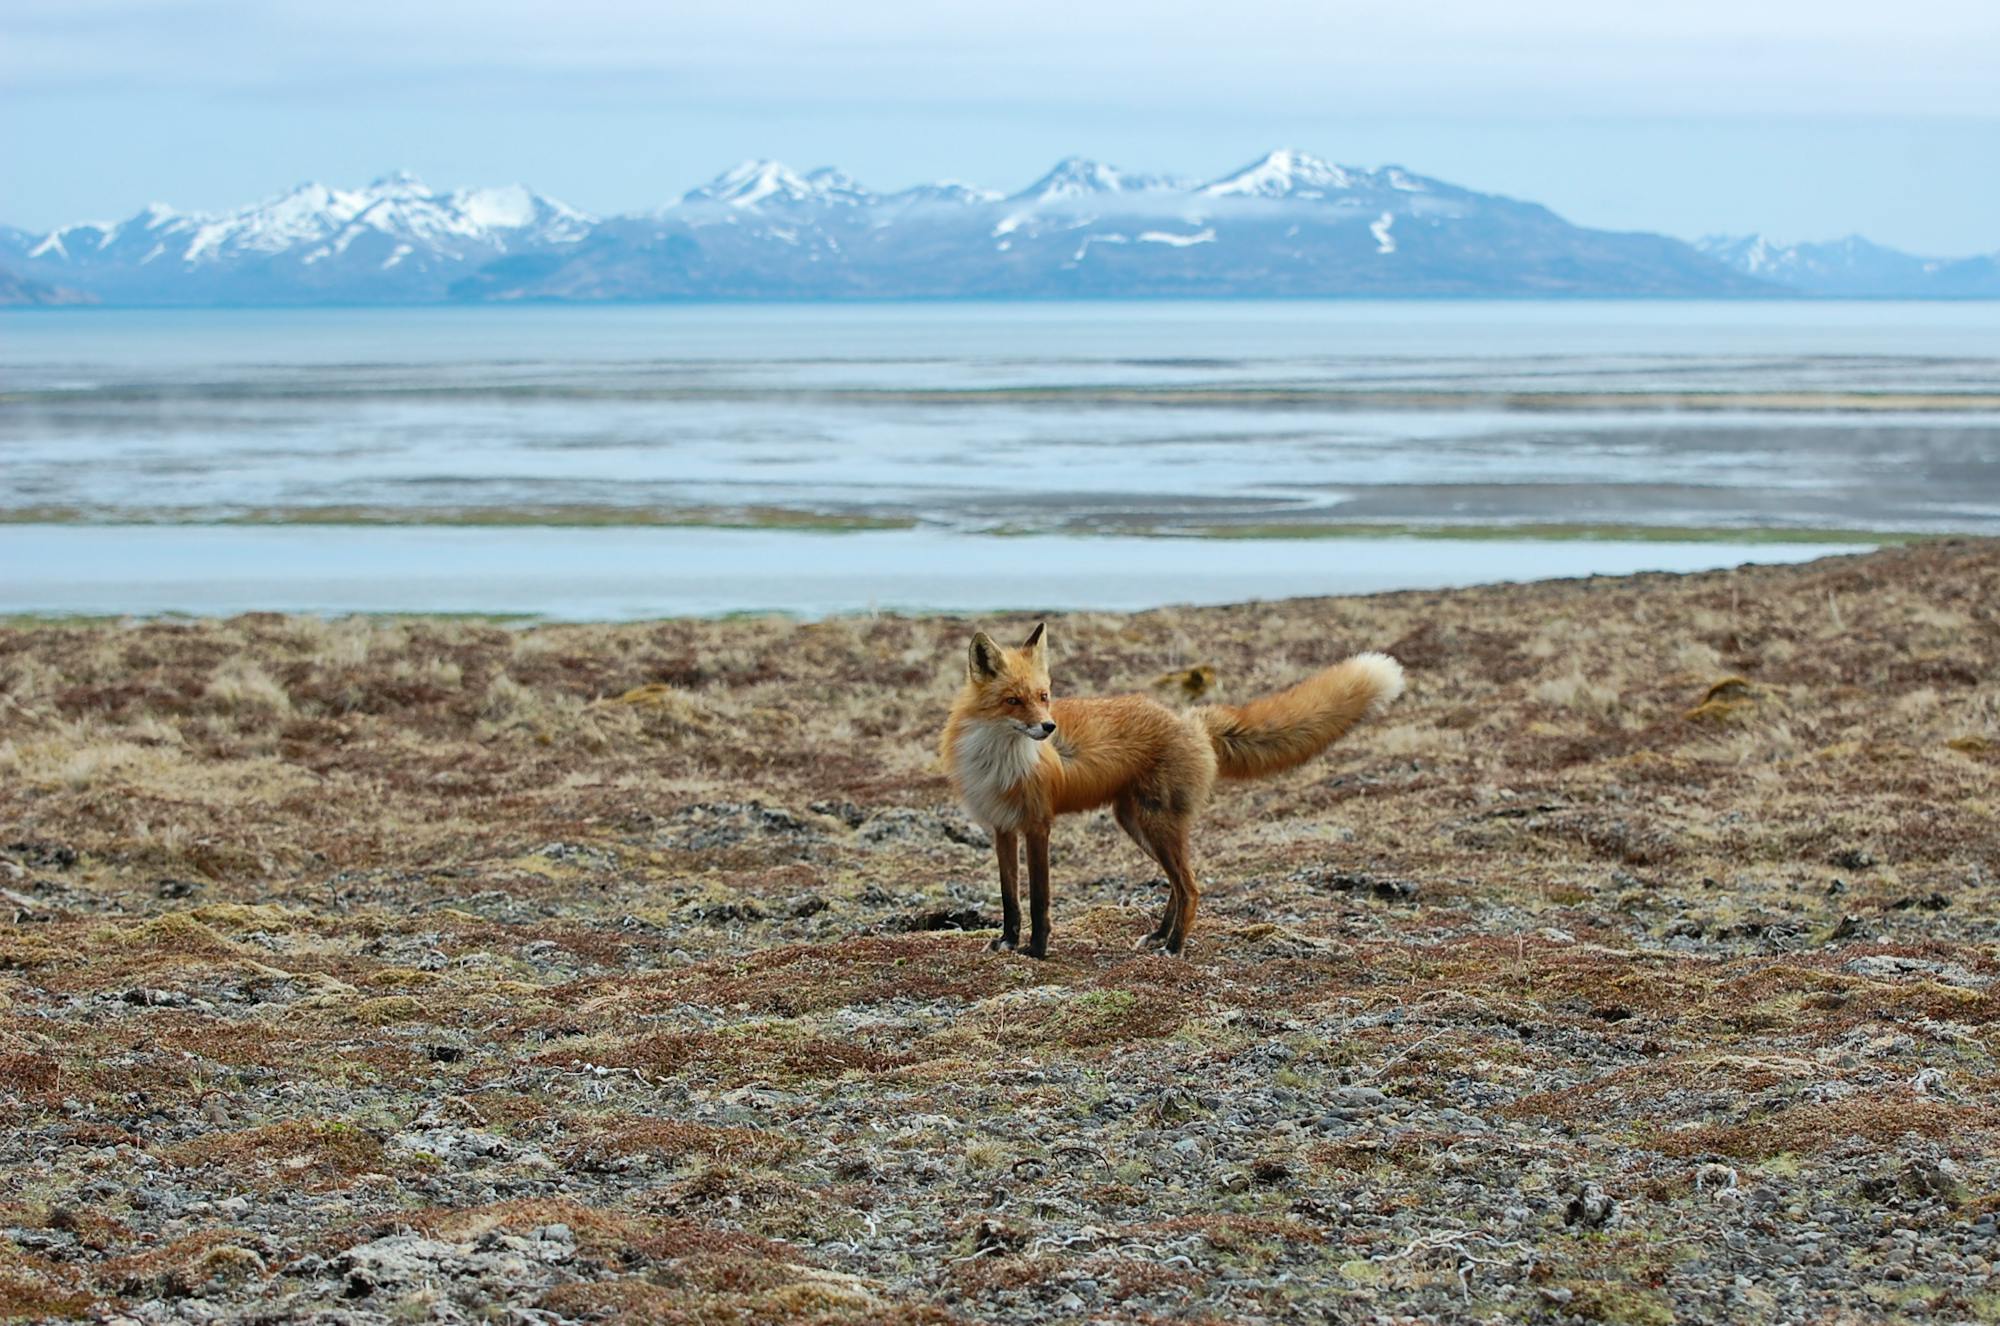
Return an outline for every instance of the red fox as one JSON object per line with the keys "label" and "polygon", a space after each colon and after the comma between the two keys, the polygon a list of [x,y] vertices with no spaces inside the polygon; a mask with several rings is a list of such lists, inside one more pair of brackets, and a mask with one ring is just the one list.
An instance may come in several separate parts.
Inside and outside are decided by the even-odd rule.
{"label": "red fox", "polygon": [[[1189,834],[1217,779],[1252,779],[1294,768],[1321,752],[1363,719],[1382,712],[1404,689],[1402,667],[1381,653],[1361,653],[1277,693],[1239,706],[1207,705],[1179,714],[1144,696],[1051,700],[1045,627],[1038,624],[1019,649],[1003,649],[982,631],[971,640],[966,681],[943,732],[941,752],[955,789],[973,816],[992,831],[997,853],[1004,931],[991,947],[1045,957],[1049,938],[1049,831],[1055,816],[1111,805],[1117,823],[1166,874],[1171,893],[1160,923],[1134,946],[1180,954],[1194,920],[1200,892],[1194,876]],[[1032,928],[1026,948],[1020,948],[1019,841],[1026,838]]]}

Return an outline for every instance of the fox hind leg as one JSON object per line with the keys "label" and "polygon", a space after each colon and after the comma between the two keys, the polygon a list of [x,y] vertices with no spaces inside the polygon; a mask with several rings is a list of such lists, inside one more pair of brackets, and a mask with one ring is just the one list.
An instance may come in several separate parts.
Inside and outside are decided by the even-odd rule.
{"label": "fox hind leg", "polygon": [[1166,933],[1166,952],[1178,957],[1183,944],[1188,943],[1188,932],[1194,929],[1194,913],[1202,901],[1202,891],[1194,880],[1194,850],[1188,846],[1188,825],[1179,824],[1166,868],[1166,876],[1174,885],[1174,896],[1168,907],[1173,916]]}
{"label": "fox hind leg", "polygon": [[1180,821],[1173,824],[1170,831],[1158,843],[1172,889],[1166,918],[1167,930],[1162,946],[1166,954],[1179,956],[1194,922],[1201,893],[1193,875],[1191,850],[1187,823]]}
{"label": "fox hind leg", "polygon": [[1158,926],[1133,946],[1140,950],[1161,949],[1170,954],[1179,954],[1192,925],[1199,901],[1199,889],[1194,878],[1189,840],[1191,813],[1172,804],[1149,806],[1140,798],[1121,798],[1114,812],[1120,824],[1165,871],[1169,885],[1169,898]]}
{"label": "fox hind leg", "polygon": [[[1165,870],[1166,865],[1147,833],[1140,806],[1134,796],[1122,796],[1114,803],[1113,812],[1115,821],[1148,858]],[[1169,903],[1163,910],[1159,924],[1149,933],[1140,937],[1133,945],[1134,950],[1143,951],[1159,948],[1164,944],[1171,930],[1172,904],[1170,893]]]}

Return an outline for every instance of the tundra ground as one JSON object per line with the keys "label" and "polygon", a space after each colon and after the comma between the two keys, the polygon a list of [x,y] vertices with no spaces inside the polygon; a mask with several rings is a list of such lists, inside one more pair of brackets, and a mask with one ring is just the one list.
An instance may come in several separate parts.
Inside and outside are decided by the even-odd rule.
{"label": "tundra ground", "polygon": [[1323,759],[1274,782],[1223,787],[1197,838],[1206,903],[1186,961],[1130,953],[1164,890],[1104,815],[1063,822],[1055,838],[1055,941],[1048,962],[984,951],[998,908],[984,835],[950,804],[933,748],[974,623],[949,619],[741,620],[523,629],[437,619],[9,625],[0,641],[0,1318],[702,1321],[2000,1321],[2000,544],[1957,540],[1796,567],[1050,619],[1058,692],[1112,692],[1205,666],[1221,699],[1243,699],[1356,649],[1387,648],[1409,668],[1410,694]]}

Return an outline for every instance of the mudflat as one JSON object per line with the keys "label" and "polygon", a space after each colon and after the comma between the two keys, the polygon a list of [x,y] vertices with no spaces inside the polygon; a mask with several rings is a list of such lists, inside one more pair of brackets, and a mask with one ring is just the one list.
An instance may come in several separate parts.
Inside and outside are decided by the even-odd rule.
{"label": "mudflat", "polygon": [[973,621],[946,617],[704,620],[522,628],[445,617],[16,623],[0,628],[0,1292],[0,1317],[129,1312],[145,1319],[467,1317],[502,1309],[649,1321],[1284,1321],[1393,1315],[1607,1321],[1993,1318],[2000,1161],[2000,542],[1950,539],[1800,565],[1050,619],[1057,692],[1154,691],[1205,665],[1222,699],[1245,698],[1359,648],[1387,649],[1409,670],[1409,694],[1318,762],[1271,782],[1222,788],[1199,836],[1205,907],[1185,961],[1131,954],[1164,890],[1105,816],[1063,822],[1055,839],[1055,939],[1047,962],[985,952],[998,911],[984,834],[951,804],[933,750]]}

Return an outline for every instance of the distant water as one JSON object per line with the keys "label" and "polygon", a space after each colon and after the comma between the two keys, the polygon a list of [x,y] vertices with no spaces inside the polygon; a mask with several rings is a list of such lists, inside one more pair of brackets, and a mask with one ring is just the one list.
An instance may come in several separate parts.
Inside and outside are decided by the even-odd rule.
{"label": "distant water", "polygon": [[[441,545],[491,568],[487,593],[474,573],[390,562],[322,604],[567,610],[530,585],[535,565],[562,566],[606,588],[606,613],[653,613],[694,599],[610,585],[617,557],[671,549],[676,573],[712,585],[711,608],[985,604],[969,580],[922,579],[912,559],[962,557],[978,543],[925,542],[942,536],[1275,533],[1291,527],[1577,526],[2000,532],[2000,305],[1927,303],[1256,302],[1231,303],[560,307],[214,311],[29,310],[0,313],[0,518],[23,532],[0,542],[0,578],[117,611],[117,582],[64,581],[47,559],[115,549],[145,557],[123,606],[165,605],[139,575],[182,566],[185,604],[308,606],[309,552],[367,558],[382,542],[354,528],[215,529],[218,520],[291,527],[302,521],[480,525]],[[1231,595],[1361,588],[1350,568],[1366,564],[1372,585],[1446,584],[1484,568],[1489,578],[1676,565],[1663,544],[1566,543],[1553,564],[1483,546],[1380,539],[1351,549],[1237,539],[1200,547]],[[1065,604],[1103,606],[1184,598],[1186,541],[1125,538],[1063,553],[1106,589],[1077,584]],[[914,526],[821,542],[764,530],[759,553],[852,583],[786,594],[725,579],[748,543],[724,530],[510,530],[516,521],[573,526],[697,522]],[[1697,561],[1720,565],[1746,551],[1711,543]],[[649,536],[617,552],[610,532]],[[23,600],[0,583],[0,611]]]}
{"label": "distant water", "polygon": [[553,620],[625,620],[775,611],[807,617],[870,611],[1124,610],[1655,570],[1700,570],[1752,561],[1787,562],[1864,549],[1858,546],[1806,544],[1753,547],[1714,543],[1430,540],[1414,539],[1215,540],[1047,535],[1010,538],[930,530],[833,534],[774,530],[205,527],[93,527],[0,525],[0,564],[16,570],[0,581],[0,614],[43,613],[224,615],[247,611],[525,614]]}

